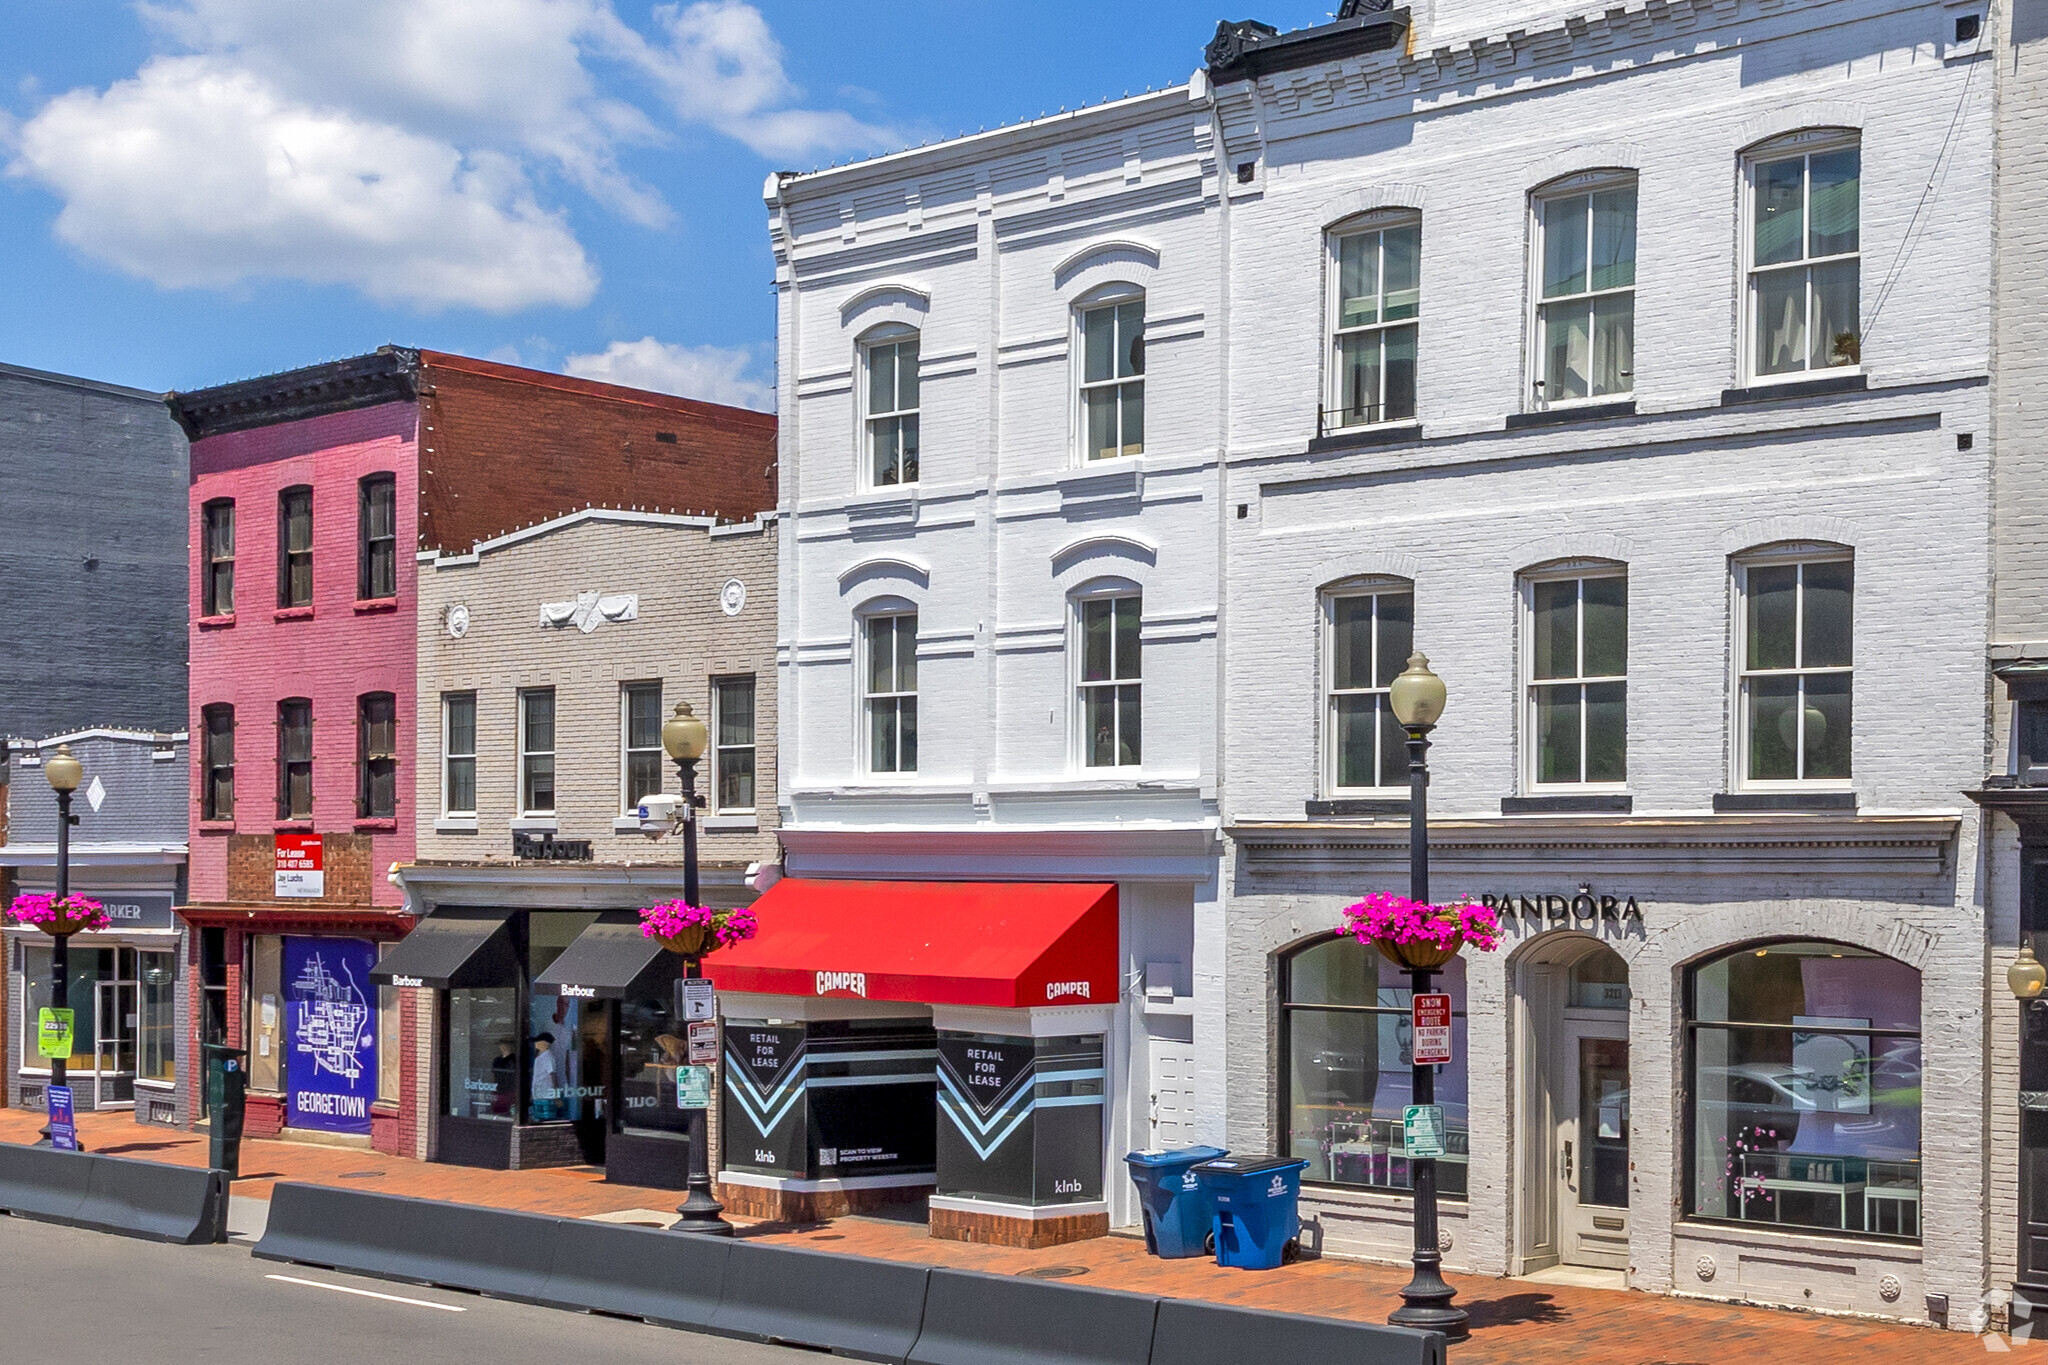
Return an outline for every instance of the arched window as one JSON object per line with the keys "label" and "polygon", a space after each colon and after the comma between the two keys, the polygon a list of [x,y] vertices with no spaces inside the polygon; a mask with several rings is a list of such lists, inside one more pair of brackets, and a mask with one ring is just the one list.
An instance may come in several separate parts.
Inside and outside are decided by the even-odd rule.
{"label": "arched window", "polygon": [[1735,563],[1740,599],[1738,726],[1741,782],[1751,788],[1823,783],[1845,788],[1852,774],[1854,561],[1849,549],[1824,545],[1786,545],[1744,554]]}
{"label": "arched window", "polygon": [[1119,586],[1100,586],[1073,598],[1074,608],[1077,747],[1082,768],[1134,768],[1142,766],[1142,593]]}
{"label": "arched window", "polygon": [[1633,390],[1637,185],[1633,171],[1597,171],[1569,176],[1538,191],[1533,202],[1537,251],[1533,396],[1537,408],[1590,399],[1614,400]]}
{"label": "arched window", "polygon": [[872,488],[918,483],[920,462],[920,332],[898,324],[876,329],[862,343],[862,358],[867,377],[863,418],[867,476]]}
{"label": "arched window", "polygon": [[875,774],[909,774],[918,771],[918,685],[917,668],[918,612],[908,611],[873,612],[860,618],[860,664],[868,772]]}
{"label": "arched window", "polygon": [[1405,580],[1388,579],[1353,583],[1324,592],[1325,790],[1337,794],[1406,785],[1405,733],[1394,718],[1389,701],[1391,682],[1405,667],[1413,645],[1414,587]]}
{"label": "arched window", "polygon": [[1078,346],[1081,362],[1076,369],[1084,462],[1143,453],[1145,437],[1145,295],[1134,287],[1112,286],[1095,294],[1078,309]]}
{"label": "arched window", "polygon": [[1628,582],[1623,564],[1583,561],[1550,566],[1524,575],[1526,716],[1524,726],[1525,780],[1530,790],[1558,787],[1620,786],[1627,777],[1627,704]]}
{"label": "arched window", "polygon": [[1329,232],[1329,297],[1327,308],[1331,352],[1322,428],[1333,429],[1387,421],[1405,421],[1415,418],[1417,341],[1420,294],[1420,219],[1413,213],[1380,214]]}
{"label": "arched window", "polygon": [[[1331,935],[1294,950],[1279,961],[1282,1019],[1282,1151],[1310,1162],[1304,1179],[1335,1185],[1392,1190],[1412,1189],[1408,1162],[1403,1154],[1402,1115],[1412,1096],[1410,979],[1377,951],[1353,938]],[[1466,974],[1462,958],[1451,959],[1436,986],[1453,997],[1453,1063],[1437,1069],[1436,1101],[1445,1111],[1447,1155],[1438,1161],[1439,1193],[1459,1200],[1466,1196],[1469,1147],[1466,1062]]]}
{"label": "arched window", "polygon": [[1920,973],[1907,964],[1840,943],[1792,941],[1746,945],[1690,970],[1687,989],[1688,1091],[1692,1105],[1686,1211],[1692,1216],[1917,1240],[1920,1234],[1921,1092]]}
{"label": "arched window", "polygon": [[1751,321],[1750,374],[1754,379],[1795,378],[1812,371],[1860,365],[1860,137],[1853,129],[1819,129],[1793,134],[1752,150],[1746,159],[1748,224],[1743,236],[1748,277],[1747,308]]}

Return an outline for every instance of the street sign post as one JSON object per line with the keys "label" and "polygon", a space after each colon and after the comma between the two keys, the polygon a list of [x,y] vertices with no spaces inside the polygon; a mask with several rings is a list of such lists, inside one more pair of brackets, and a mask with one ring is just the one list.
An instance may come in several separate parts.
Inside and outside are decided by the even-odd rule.
{"label": "street sign post", "polygon": [[1443,1110],[1440,1105],[1407,1105],[1403,1112],[1403,1131],[1404,1153],[1410,1159],[1439,1158],[1445,1155]]}
{"label": "street sign post", "polygon": [[1412,1061],[1414,1065],[1439,1065],[1452,1063],[1452,1000],[1450,995],[1441,993],[1425,993],[1412,996]]}
{"label": "street sign post", "polygon": [[65,1085],[51,1085],[46,1088],[46,1103],[52,1147],[57,1150],[78,1151],[79,1147],[75,1122],[72,1087]]}

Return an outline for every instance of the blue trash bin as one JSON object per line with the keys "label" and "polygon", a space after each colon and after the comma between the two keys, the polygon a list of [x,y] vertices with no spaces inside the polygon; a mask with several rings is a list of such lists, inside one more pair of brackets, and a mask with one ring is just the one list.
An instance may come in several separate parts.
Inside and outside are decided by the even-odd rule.
{"label": "blue trash bin", "polygon": [[1206,1187],[1191,1173],[1195,1165],[1228,1155],[1226,1149],[1198,1146],[1176,1150],[1127,1153],[1126,1162],[1142,1206],[1147,1250],[1163,1258],[1190,1258],[1204,1255],[1212,1221],[1212,1204]]}
{"label": "blue trash bin", "polygon": [[1273,1269],[1298,1257],[1300,1225],[1298,1203],[1301,1175],[1308,1163],[1303,1159],[1253,1156],[1210,1160],[1193,1169],[1215,1205],[1211,1223],[1218,1265],[1256,1269]]}

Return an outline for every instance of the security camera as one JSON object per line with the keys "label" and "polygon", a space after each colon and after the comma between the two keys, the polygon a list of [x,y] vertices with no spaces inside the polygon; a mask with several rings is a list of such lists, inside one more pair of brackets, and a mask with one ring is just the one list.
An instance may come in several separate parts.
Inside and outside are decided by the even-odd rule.
{"label": "security camera", "polygon": [[676,796],[663,794],[646,796],[639,804],[636,810],[640,833],[651,840],[656,840],[675,831],[680,798]]}

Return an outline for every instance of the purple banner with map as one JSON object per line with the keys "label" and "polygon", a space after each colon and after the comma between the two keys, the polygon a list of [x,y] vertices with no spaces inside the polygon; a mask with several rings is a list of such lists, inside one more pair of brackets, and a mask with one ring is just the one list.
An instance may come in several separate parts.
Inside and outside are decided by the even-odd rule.
{"label": "purple banner with map", "polygon": [[377,960],[377,946],[369,941],[331,938],[287,937],[283,940],[282,983],[286,1012],[284,1043],[289,1127],[359,1134],[371,1131],[370,1105],[377,1086],[375,994],[368,975]]}

